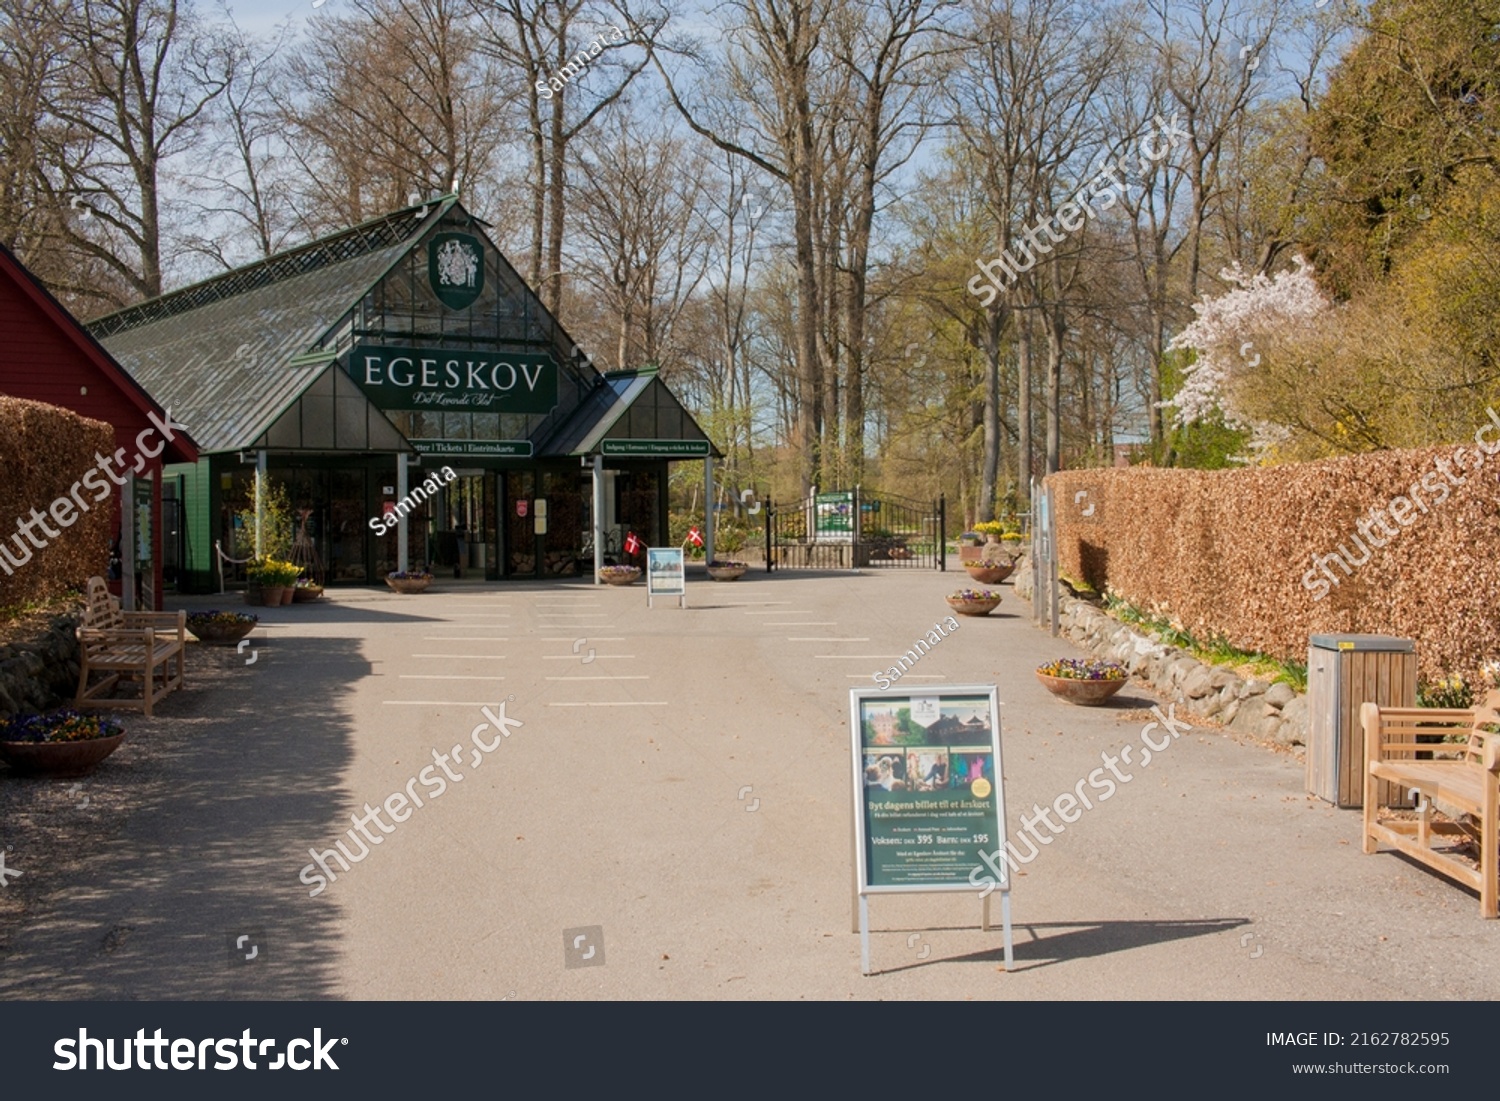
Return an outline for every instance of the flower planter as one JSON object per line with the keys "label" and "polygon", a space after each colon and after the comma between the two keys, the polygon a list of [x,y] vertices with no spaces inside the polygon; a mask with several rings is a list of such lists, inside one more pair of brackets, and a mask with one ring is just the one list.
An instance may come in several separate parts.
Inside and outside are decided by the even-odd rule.
{"label": "flower planter", "polygon": [[949,606],[958,614],[970,616],[986,616],[1002,603],[1001,594],[993,593],[983,595],[967,596],[960,596],[951,594],[945,598]]}
{"label": "flower planter", "polygon": [[187,630],[201,642],[210,645],[234,645],[247,636],[258,626],[258,616],[249,616],[232,622],[216,621],[201,621],[195,624],[193,617],[189,615],[187,623]]}
{"label": "flower planter", "polygon": [[1128,678],[1090,680],[1050,676],[1037,671],[1036,677],[1050,692],[1068,702],[1083,706],[1096,706],[1108,700],[1126,684]]}
{"label": "flower planter", "polygon": [[262,606],[264,603],[264,595],[263,588],[257,584],[253,584],[248,587],[245,593],[245,604],[252,606]]}
{"label": "flower planter", "polygon": [[748,572],[748,565],[740,563],[719,565],[710,564],[706,567],[709,575],[714,581],[721,581],[728,582],[737,580]]}
{"label": "flower planter", "polygon": [[642,571],[637,567],[607,567],[599,571],[598,577],[609,585],[622,586],[631,585],[641,577]]}
{"label": "flower planter", "polygon": [[127,735],[123,732],[114,736],[67,742],[0,742],[0,760],[4,760],[15,771],[27,774],[66,777],[82,775],[90,771],[119,747]]}
{"label": "flower planter", "polygon": [[965,563],[965,570],[971,578],[981,584],[997,584],[1007,579],[1014,572],[1014,563],[990,562],[980,562],[978,563]]}
{"label": "flower planter", "polygon": [[431,576],[425,577],[414,577],[400,578],[386,577],[386,583],[395,592],[405,594],[417,594],[425,591],[431,583]]}
{"label": "flower planter", "polygon": [[307,603],[319,601],[325,593],[322,586],[313,585],[311,586],[296,586],[293,591],[293,599],[295,603]]}
{"label": "flower planter", "polygon": [[266,585],[262,587],[262,593],[265,606],[272,607],[279,606],[282,602],[285,589],[283,586],[278,586]]}
{"label": "flower planter", "polygon": [[281,601],[281,605],[289,605],[293,603],[295,598],[295,588],[292,586],[288,586],[283,589]]}

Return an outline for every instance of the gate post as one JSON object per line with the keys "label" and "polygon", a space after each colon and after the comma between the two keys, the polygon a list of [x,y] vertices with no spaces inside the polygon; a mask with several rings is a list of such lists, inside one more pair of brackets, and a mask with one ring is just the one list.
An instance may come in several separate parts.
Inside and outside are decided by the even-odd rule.
{"label": "gate post", "polygon": [[937,553],[937,564],[940,571],[946,572],[946,499],[945,494],[940,494],[937,511],[938,521],[938,535],[936,547]]}
{"label": "gate post", "polygon": [[859,573],[859,545],[861,540],[863,521],[862,502],[860,488],[857,484],[853,493],[853,514],[852,521],[851,542],[849,547],[851,572]]}
{"label": "gate post", "polygon": [[773,540],[772,517],[774,510],[774,502],[768,499],[765,504],[764,513],[764,531],[766,570],[769,573],[775,570],[772,547]]}

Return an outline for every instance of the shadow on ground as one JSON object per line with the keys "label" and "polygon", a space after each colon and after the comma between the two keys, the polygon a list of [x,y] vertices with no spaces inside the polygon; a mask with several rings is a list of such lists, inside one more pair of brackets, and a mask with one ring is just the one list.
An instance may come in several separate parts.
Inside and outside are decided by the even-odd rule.
{"label": "shadow on ground", "polygon": [[[1034,970],[1054,965],[1208,935],[1217,935],[1251,923],[1247,917],[1170,921],[1118,921],[1016,924],[1013,928],[1015,971]],[[1003,946],[957,956],[931,957],[899,967],[884,968],[879,973],[894,973],[942,963],[1004,962]],[[999,936],[998,920],[992,927],[989,935]],[[902,932],[906,930],[881,930],[885,932]]]}
{"label": "shadow on ground", "polygon": [[187,688],[166,698],[153,718],[124,712],[128,742],[93,774],[74,784],[3,776],[7,799],[30,805],[27,823],[6,822],[14,863],[26,870],[31,896],[21,927],[4,931],[0,997],[34,999],[310,999],[336,997],[339,947],[332,931],[338,912],[327,898],[311,898],[297,877],[310,845],[321,847],[348,826],[340,777],[350,758],[354,733],[339,701],[369,669],[353,639],[288,639],[264,643],[258,663],[248,668],[233,649],[194,648]]}

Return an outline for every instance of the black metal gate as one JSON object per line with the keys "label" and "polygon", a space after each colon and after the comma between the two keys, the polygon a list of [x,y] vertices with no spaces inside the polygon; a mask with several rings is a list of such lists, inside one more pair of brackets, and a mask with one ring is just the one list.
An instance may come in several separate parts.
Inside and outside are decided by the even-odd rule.
{"label": "black metal gate", "polygon": [[847,570],[865,568],[945,569],[946,514],[945,497],[927,503],[892,495],[867,496],[857,489],[816,494],[805,500],[787,505],[769,501],[765,510],[765,547],[768,569],[802,569]]}

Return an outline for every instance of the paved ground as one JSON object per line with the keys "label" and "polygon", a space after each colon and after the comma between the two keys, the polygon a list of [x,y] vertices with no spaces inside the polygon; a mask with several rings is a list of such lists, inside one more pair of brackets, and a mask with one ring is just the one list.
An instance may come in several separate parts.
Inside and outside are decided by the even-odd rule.
{"label": "paved ground", "polygon": [[[263,611],[252,665],[229,649],[202,655],[197,681],[150,723],[135,719],[131,744],[82,786],[0,779],[27,808],[5,820],[9,863],[26,871],[24,916],[0,908],[0,996],[8,998],[1007,998],[1492,998],[1500,985],[1500,923],[1481,921],[1475,896],[1395,856],[1359,853],[1356,811],[1336,811],[1304,795],[1300,761],[1205,726],[1185,735],[1049,845],[1015,882],[1016,971],[1000,971],[1000,933],[980,933],[974,898],[934,895],[875,898],[874,977],[862,978],[851,924],[848,688],[862,685],[947,613],[941,596],[964,576],[905,571],[854,575],[753,574],[735,585],[690,581],[688,610],[662,603],[648,611],[643,586],[440,584],[423,596],[341,591],[328,604]],[[1109,751],[1136,742],[1155,700],[1134,684],[1105,709],[1074,708],[1047,695],[1030,670],[1074,649],[1035,627],[1007,584],[1005,604],[989,619],[965,619],[902,684],[998,684],[1011,830],[1019,813],[1075,787]],[[315,898],[298,878],[312,848],[328,850],[360,812],[410,788],[428,801]],[[469,740],[487,703],[523,723],[484,755]],[[455,743],[467,748],[441,796],[415,777]],[[590,966],[565,967],[564,931],[599,926],[578,948]],[[257,958],[231,964],[239,934]]]}

